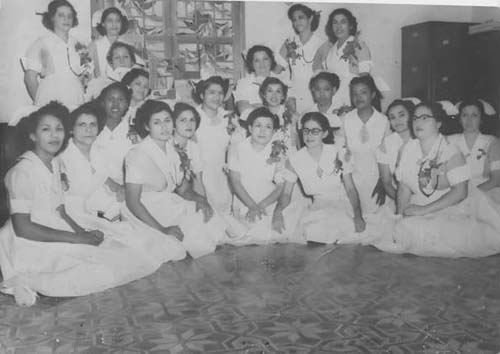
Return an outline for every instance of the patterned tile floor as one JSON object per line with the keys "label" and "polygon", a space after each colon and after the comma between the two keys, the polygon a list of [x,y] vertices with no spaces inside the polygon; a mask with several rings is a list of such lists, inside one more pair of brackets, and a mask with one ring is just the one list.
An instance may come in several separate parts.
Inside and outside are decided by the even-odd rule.
{"label": "patterned tile floor", "polygon": [[153,275],[122,287],[85,297],[67,299],[42,297],[33,308],[18,308],[10,296],[0,295],[0,353],[281,353],[499,353],[500,346],[500,257],[454,260],[385,254],[369,247],[354,246],[333,248],[326,246],[275,245],[236,248],[224,246],[214,254],[195,260],[190,259],[165,265]]}

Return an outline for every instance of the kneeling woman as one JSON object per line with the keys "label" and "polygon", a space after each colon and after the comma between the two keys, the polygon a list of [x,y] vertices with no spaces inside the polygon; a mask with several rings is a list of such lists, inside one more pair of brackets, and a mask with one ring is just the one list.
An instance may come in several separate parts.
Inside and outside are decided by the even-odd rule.
{"label": "kneeling woman", "polygon": [[118,286],[145,276],[155,271],[157,267],[147,254],[136,250],[98,230],[87,231],[69,217],[62,206],[63,200],[61,184],[60,161],[56,156],[64,145],[65,135],[63,122],[68,116],[68,110],[58,103],[52,102],[22,120],[17,126],[27,143],[31,145],[31,150],[24,153],[6,175],[5,182],[9,192],[11,218],[0,231],[0,265],[4,280],[1,284],[1,291],[14,295],[19,305],[32,305],[36,299],[36,292],[49,296],[80,296]]}
{"label": "kneeling woman", "polygon": [[[136,121],[136,129],[144,140],[129,151],[125,161],[126,172],[125,185],[126,207],[123,211],[124,215],[133,223],[148,224],[151,232],[160,232],[167,235],[172,235],[178,238],[194,259],[214,251],[217,244],[224,240],[224,227],[220,219],[211,217],[212,211],[204,198],[193,198],[186,200],[187,193],[182,193],[183,197],[176,193],[178,186],[183,185],[183,177],[178,165],[179,159],[176,152],[170,142],[174,126],[171,109],[167,104],[159,101],[148,100],[137,110]],[[196,211],[201,209],[203,213]]]}
{"label": "kneeling woman", "polygon": [[[397,193],[397,213],[403,215],[402,219],[396,221],[393,237],[392,251],[413,253],[417,255],[451,257],[475,257],[492,255],[500,251],[500,234],[499,221],[489,217],[491,209],[477,193],[468,193],[469,169],[461,152],[443,136],[438,132],[445,114],[440,104],[420,103],[415,110],[412,124],[416,139],[410,141],[404,146],[396,173],[399,181]],[[447,182],[450,187],[441,189],[439,185]],[[484,211],[479,219],[478,209]],[[376,246],[383,249],[384,245]],[[391,251],[390,247],[386,250]]]}
{"label": "kneeling woman", "polygon": [[301,120],[303,138],[305,146],[294,155],[289,158],[287,168],[290,173],[285,177],[286,181],[284,196],[280,201],[280,205],[285,208],[297,177],[302,184],[305,193],[313,197],[313,203],[301,220],[299,229],[308,241],[324,243],[364,243],[373,237],[371,228],[365,232],[366,223],[361,210],[358,193],[352,177],[352,164],[345,159],[345,151],[336,145],[323,143],[330,133],[328,119],[318,111],[304,114]]}
{"label": "kneeling woman", "polygon": [[265,244],[273,242],[285,242],[290,241],[304,243],[303,239],[297,236],[296,229],[296,223],[301,212],[301,205],[294,203],[282,212],[278,207],[277,202],[283,190],[284,183],[281,171],[284,167],[286,147],[283,141],[271,141],[279,126],[279,118],[264,107],[253,110],[247,120],[250,137],[230,147],[229,156],[229,172],[230,182],[237,197],[232,204],[235,217],[249,228],[247,244]]}

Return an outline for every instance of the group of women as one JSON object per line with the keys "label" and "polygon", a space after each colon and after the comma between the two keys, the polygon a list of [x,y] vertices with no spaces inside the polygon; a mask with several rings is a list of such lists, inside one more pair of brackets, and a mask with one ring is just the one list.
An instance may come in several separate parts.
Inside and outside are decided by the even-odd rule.
{"label": "group of women", "polygon": [[[368,244],[389,252],[448,257],[485,256],[500,252],[500,142],[494,137],[479,133],[484,112],[481,100],[464,100],[459,107],[463,134],[445,137],[439,131],[446,114],[439,104],[396,100],[389,105],[385,116],[380,110],[381,95],[368,72],[372,66],[366,46],[356,37],[356,18],[346,9],[333,10],[326,28],[330,42],[321,44],[315,35],[320,15],[302,4],[291,6],[288,14],[296,34],[285,41],[277,61],[269,48],[260,45],[250,48],[245,59],[249,74],[238,82],[234,96],[238,112],[225,111],[225,101],[230,94],[227,80],[214,76],[199,82],[192,93],[197,106],[179,101],[172,107],[162,101],[147,99],[147,71],[129,67],[121,81],[111,80],[91,102],[78,101],[75,109],[63,96],[45,104],[38,91],[52,87],[50,80],[69,79],[69,73],[53,73],[42,65],[52,62],[45,57],[40,70],[27,69],[27,78],[45,70],[39,85],[27,85],[40,108],[18,122],[18,132],[28,148],[8,172],[5,181],[9,194],[11,218],[0,231],[1,292],[12,294],[20,305],[32,305],[38,293],[50,296],[79,296],[117,286],[152,273],[164,262],[206,255],[222,244],[240,245],[296,242]],[[118,9],[104,10],[101,27],[108,38],[95,43],[96,76],[121,66],[113,60],[113,47],[125,21]],[[44,18],[53,40],[62,48],[71,43],[60,36],[77,21],[73,6],[64,0],[53,0]],[[290,87],[276,76],[284,69],[292,72]],[[108,46],[108,68],[99,51]]]}

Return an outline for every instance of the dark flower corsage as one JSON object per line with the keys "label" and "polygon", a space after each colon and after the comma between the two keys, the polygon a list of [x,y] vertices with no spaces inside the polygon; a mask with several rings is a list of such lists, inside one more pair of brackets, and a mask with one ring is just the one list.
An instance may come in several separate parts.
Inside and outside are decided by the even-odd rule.
{"label": "dark flower corsage", "polygon": [[236,117],[235,113],[231,112],[227,114],[226,113],[225,117],[227,120],[226,130],[228,134],[228,135],[232,135],[236,130],[238,126],[237,125],[235,122]]}
{"label": "dark flower corsage", "polygon": [[334,168],[333,173],[335,173],[337,175],[342,175],[343,169],[343,163],[341,159],[339,157],[339,152],[337,152],[336,157],[334,161]]}
{"label": "dark flower corsage", "polygon": [[192,181],[194,177],[194,173],[191,166],[191,161],[185,148],[182,147],[178,144],[174,144],[174,147],[179,156],[180,160],[180,169],[183,175],[183,178],[187,180],[188,181]]}
{"label": "dark flower corsage", "polygon": [[66,173],[62,172],[60,174],[61,187],[63,191],[63,192],[67,192],[69,189],[69,180]]}
{"label": "dark flower corsage", "polygon": [[357,32],[353,40],[348,41],[345,46],[341,58],[342,59],[351,64],[353,59],[358,59],[356,54],[356,50],[360,50],[361,49],[361,45],[359,39],[359,32]]}
{"label": "dark flower corsage", "polygon": [[476,157],[477,160],[480,160],[482,157],[487,155],[487,153],[484,149],[480,148],[479,150],[478,148],[478,153]]}
{"label": "dark flower corsage", "polygon": [[281,161],[286,158],[286,155],[288,148],[283,140],[276,140],[272,142],[272,146],[270,155],[266,162],[269,164],[277,163]]}
{"label": "dark flower corsage", "polygon": [[291,64],[294,65],[296,64],[296,60],[301,58],[303,56],[297,51],[298,47],[298,46],[294,39],[291,40],[286,38],[285,45],[287,52],[287,58],[291,59]]}
{"label": "dark flower corsage", "polygon": [[420,166],[418,174],[418,178],[419,190],[427,197],[431,196],[436,190],[438,185],[439,173],[439,168],[444,164],[437,162],[438,158],[437,156],[432,159],[420,162]]}

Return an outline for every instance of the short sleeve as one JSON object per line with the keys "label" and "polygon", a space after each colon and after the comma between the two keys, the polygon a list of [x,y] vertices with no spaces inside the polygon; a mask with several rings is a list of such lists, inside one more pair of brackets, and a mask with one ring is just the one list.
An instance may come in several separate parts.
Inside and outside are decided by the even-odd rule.
{"label": "short sleeve", "polygon": [[8,173],[5,179],[5,183],[9,193],[10,211],[11,214],[20,213],[30,214],[32,209],[34,196],[34,184],[33,178],[29,172],[22,167],[28,167],[21,161]]}
{"label": "short sleeve", "polygon": [[376,149],[375,154],[377,162],[377,163],[387,165],[391,164],[390,163],[390,158],[387,152],[385,142],[381,142],[383,143]]}
{"label": "short sleeve", "polygon": [[144,184],[146,181],[144,176],[144,172],[147,171],[147,167],[144,161],[145,160],[145,156],[135,149],[131,149],[128,153],[125,159],[125,182],[127,183],[140,184]]}
{"label": "short sleeve", "polygon": [[470,171],[468,166],[467,165],[463,165],[454,168],[450,170],[446,173],[446,176],[449,182],[452,186],[466,181],[470,179]]}
{"label": "short sleeve", "polygon": [[373,65],[373,61],[371,59],[371,55],[368,46],[362,41],[360,41],[360,43],[361,49],[358,49],[357,53],[359,60],[358,65],[359,73],[370,73],[372,69]]}
{"label": "short sleeve", "polygon": [[42,74],[44,67],[43,62],[44,62],[43,58],[48,54],[46,50],[43,46],[44,41],[40,39],[33,43],[33,44],[28,50],[26,54],[22,59],[23,65],[26,70],[32,70]]}
{"label": "short sleeve", "polygon": [[241,170],[241,164],[239,151],[241,142],[233,145],[229,147],[228,161],[228,168],[233,171],[238,172],[242,171]]}
{"label": "short sleeve", "polygon": [[248,89],[247,79],[246,81],[244,77],[238,81],[235,89],[233,93],[235,102],[236,102],[244,100],[248,100],[246,92]]}
{"label": "short sleeve", "polygon": [[353,159],[347,159],[347,150],[346,148],[342,148],[342,153],[341,151],[340,157],[343,167],[343,173],[345,174],[354,172],[353,171]]}

